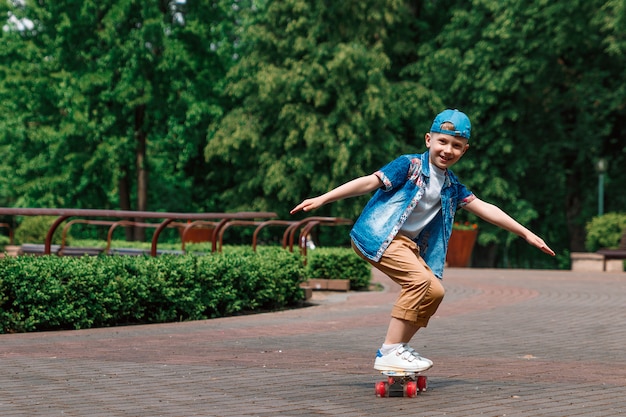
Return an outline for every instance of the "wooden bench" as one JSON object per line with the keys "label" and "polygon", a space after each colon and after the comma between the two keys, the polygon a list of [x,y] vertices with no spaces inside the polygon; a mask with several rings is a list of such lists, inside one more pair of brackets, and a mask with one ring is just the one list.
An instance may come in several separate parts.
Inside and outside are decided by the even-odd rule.
{"label": "wooden bench", "polygon": [[617,249],[610,249],[604,248],[595,252],[604,257],[604,269],[606,272],[606,265],[607,261],[612,260],[626,260],[626,228],[621,236],[619,245]]}

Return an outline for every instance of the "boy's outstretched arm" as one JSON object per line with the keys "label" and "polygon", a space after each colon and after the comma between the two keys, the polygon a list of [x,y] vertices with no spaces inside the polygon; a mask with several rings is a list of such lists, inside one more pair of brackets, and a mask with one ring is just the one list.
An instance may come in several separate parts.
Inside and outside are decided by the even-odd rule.
{"label": "boy's outstretched arm", "polygon": [[310,211],[318,208],[325,204],[351,197],[359,196],[373,191],[380,187],[382,183],[378,177],[374,174],[370,174],[370,175],[359,177],[348,182],[320,196],[304,200],[290,211],[291,215],[301,210],[304,211]]}
{"label": "boy's outstretched arm", "polygon": [[523,238],[530,244],[538,248],[547,254],[555,256],[554,251],[539,237],[523,226],[495,205],[488,203],[477,198],[466,205],[465,209],[483,219],[499,227],[514,233]]}

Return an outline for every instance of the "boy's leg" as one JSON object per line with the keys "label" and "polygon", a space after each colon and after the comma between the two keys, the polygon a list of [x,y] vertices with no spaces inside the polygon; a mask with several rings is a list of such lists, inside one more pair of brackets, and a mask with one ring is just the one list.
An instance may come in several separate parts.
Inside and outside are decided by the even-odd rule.
{"label": "boy's leg", "polygon": [[[384,344],[380,351],[375,365],[376,369],[382,369],[389,365],[399,368],[406,366],[407,371],[410,367],[417,367],[421,370],[427,369],[432,366],[432,362],[420,356],[406,345],[420,328],[426,326],[430,318],[436,311],[444,296],[444,290],[440,281],[432,272],[420,256],[418,247],[411,239],[399,235],[391,244],[379,262],[374,262],[367,259],[353,246],[357,253],[400,285],[402,289],[393,309],[392,314]],[[396,349],[404,359],[411,358],[405,362],[394,359],[379,358]]]}
{"label": "boy's leg", "polygon": [[[384,344],[408,343],[419,329],[427,326],[429,320],[436,312],[443,298],[445,291],[439,279],[433,276],[430,279],[429,285],[423,297],[418,296],[417,299],[421,299],[416,321],[407,320],[403,308],[398,306],[398,301],[394,307]],[[402,293],[398,299],[402,298]]]}
{"label": "boy's leg", "polygon": [[412,338],[415,334],[421,327],[411,322],[393,317],[392,317],[389,324],[387,333],[385,339],[384,344],[388,345],[392,345],[402,343],[408,343]]}
{"label": "boy's leg", "polygon": [[441,282],[432,272],[428,266],[420,256],[417,244],[407,237],[398,235],[391,243],[380,260],[376,262],[369,260],[362,255],[353,244],[353,247],[358,254],[379,270],[387,275],[395,282],[401,286],[401,291],[392,310],[392,317],[396,319],[391,321],[387,341],[394,343],[407,342],[406,337],[412,337],[419,328],[425,327],[438,308],[443,298],[445,291]]}

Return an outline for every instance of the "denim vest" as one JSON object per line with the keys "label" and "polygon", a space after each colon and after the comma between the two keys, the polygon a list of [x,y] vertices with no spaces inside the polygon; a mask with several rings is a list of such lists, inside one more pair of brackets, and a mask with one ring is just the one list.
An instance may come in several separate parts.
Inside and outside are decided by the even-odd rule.
{"label": "denim vest", "polygon": [[[375,173],[383,183],[367,204],[352,228],[350,235],[357,248],[368,258],[377,262],[381,257],[404,223],[421,199],[430,180],[429,163],[429,152],[422,154],[402,155]],[[446,176],[441,193],[441,210],[436,216],[422,231],[415,240],[419,247],[421,256],[438,278],[442,278],[448,243],[452,230],[455,212],[476,198],[457,178],[450,170],[446,170]]]}

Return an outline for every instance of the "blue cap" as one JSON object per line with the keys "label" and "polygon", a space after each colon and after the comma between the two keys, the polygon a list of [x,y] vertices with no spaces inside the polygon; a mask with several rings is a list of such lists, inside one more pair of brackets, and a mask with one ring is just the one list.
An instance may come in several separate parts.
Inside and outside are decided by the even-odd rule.
{"label": "blue cap", "polygon": [[[431,127],[430,132],[447,134],[454,136],[459,136],[469,140],[471,131],[471,124],[469,118],[462,111],[447,109],[436,116]],[[446,130],[441,128],[441,125],[447,122],[453,124],[456,130]]]}

